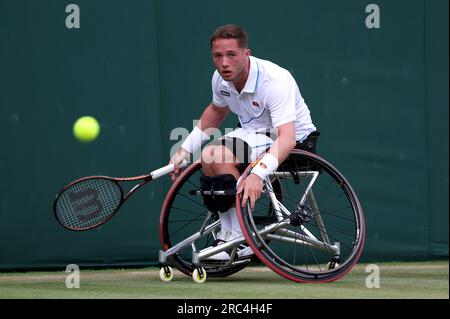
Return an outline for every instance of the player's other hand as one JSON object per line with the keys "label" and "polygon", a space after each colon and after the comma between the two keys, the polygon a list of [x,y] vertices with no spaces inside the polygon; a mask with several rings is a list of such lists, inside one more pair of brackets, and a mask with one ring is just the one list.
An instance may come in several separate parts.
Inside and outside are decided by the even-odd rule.
{"label": "player's other hand", "polygon": [[254,174],[249,174],[240,184],[237,190],[238,195],[243,192],[241,207],[245,207],[248,199],[250,201],[250,205],[252,210],[254,209],[256,200],[260,198],[262,192],[263,186],[263,180],[258,176]]}
{"label": "player's other hand", "polygon": [[170,173],[170,176],[173,182],[178,178],[181,173],[181,169],[178,165],[185,160],[189,160],[191,154],[182,148],[180,148],[172,157],[169,162],[169,164],[175,164],[175,167],[174,172]]}

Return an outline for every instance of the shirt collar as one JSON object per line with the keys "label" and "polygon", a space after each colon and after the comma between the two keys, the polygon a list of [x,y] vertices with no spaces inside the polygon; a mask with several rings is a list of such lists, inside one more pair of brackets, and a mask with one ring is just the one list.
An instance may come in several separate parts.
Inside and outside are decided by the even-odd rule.
{"label": "shirt collar", "polygon": [[[258,84],[259,76],[259,68],[258,64],[256,60],[253,56],[250,56],[250,68],[248,77],[245,85],[241,93],[245,92],[246,93],[254,93],[256,90]],[[232,82],[222,80],[222,85],[230,89],[236,90]]]}

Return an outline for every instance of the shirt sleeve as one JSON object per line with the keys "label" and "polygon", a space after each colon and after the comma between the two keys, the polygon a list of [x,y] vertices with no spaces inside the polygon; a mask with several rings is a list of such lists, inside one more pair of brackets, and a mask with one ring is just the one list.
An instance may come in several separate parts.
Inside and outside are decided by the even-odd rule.
{"label": "shirt sleeve", "polygon": [[273,127],[275,128],[287,123],[291,122],[296,120],[296,89],[294,84],[292,80],[287,76],[277,81],[277,82],[272,85],[268,93],[267,100],[267,108],[269,109]]}
{"label": "shirt sleeve", "polygon": [[215,71],[212,78],[212,89],[213,101],[214,105],[218,106],[219,107],[228,107],[227,103],[222,96],[220,90],[221,92],[221,83],[222,81],[220,76],[218,72],[216,71]]}

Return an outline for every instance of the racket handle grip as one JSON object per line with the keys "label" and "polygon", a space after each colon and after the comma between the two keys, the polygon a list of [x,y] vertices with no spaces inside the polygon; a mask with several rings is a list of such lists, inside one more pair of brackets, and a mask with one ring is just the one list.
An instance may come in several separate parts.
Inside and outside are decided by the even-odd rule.
{"label": "racket handle grip", "polygon": [[[158,178],[166,175],[173,172],[174,170],[174,164],[169,164],[165,166],[154,171],[150,173],[152,177],[152,179],[156,179]],[[184,168],[184,167],[188,166],[188,162],[185,160],[183,160],[179,165],[180,168]]]}

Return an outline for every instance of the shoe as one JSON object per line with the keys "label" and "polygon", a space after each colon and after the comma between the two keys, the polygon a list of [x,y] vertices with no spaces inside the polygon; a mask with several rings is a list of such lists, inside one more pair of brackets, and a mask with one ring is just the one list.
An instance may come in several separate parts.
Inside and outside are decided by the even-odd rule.
{"label": "shoe", "polygon": [[[228,241],[228,237],[231,233],[230,231],[226,230],[222,230],[218,232],[216,236],[216,241],[221,241],[225,242]],[[214,244],[213,245],[214,247]]]}
{"label": "shoe", "polygon": [[[250,247],[246,245],[242,244],[238,247],[237,256],[238,258],[242,258],[247,257],[254,255],[254,253]],[[242,232],[237,232],[233,230],[226,239],[226,241],[230,241],[243,236]]]}
{"label": "shoe", "polygon": [[[212,245],[214,247],[226,242],[231,241],[235,239],[243,236],[243,234],[238,232],[225,230],[221,230],[217,235],[215,240]],[[254,255],[254,253],[250,247],[246,245],[240,245],[237,252],[237,258],[245,258]],[[211,261],[228,261],[230,258],[230,254],[226,251],[221,252],[206,258],[206,260]]]}
{"label": "shoe", "polygon": [[[231,234],[231,232],[227,230],[222,230],[216,234],[216,240],[212,243],[213,244],[209,247],[215,247],[228,241],[228,238]],[[230,255],[226,252],[224,251],[222,252],[221,252],[206,258],[206,260],[211,261],[227,261],[230,259]]]}
{"label": "shoe", "polygon": [[227,252],[223,251],[221,252],[206,258],[205,260],[208,261],[228,261],[230,260],[230,256]]}
{"label": "shoe", "polygon": [[254,253],[250,247],[248,246],[241,245],[240,247],[243,246],[243,248],[238,250],[237,253],[238,258],[242,258],[249,257],[253,255],[254,255]]}

